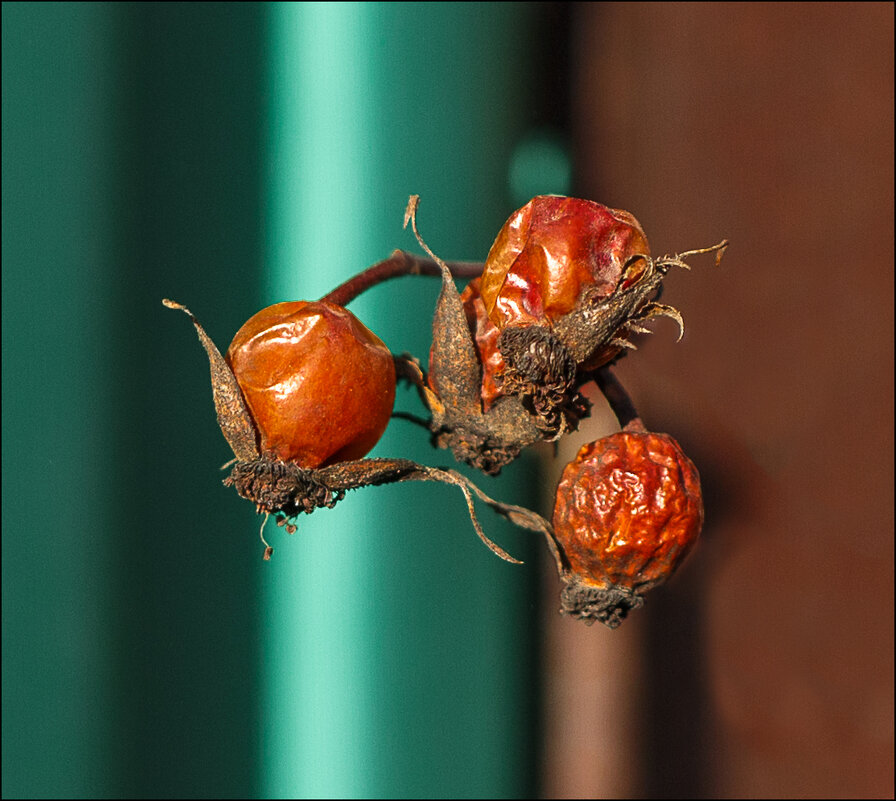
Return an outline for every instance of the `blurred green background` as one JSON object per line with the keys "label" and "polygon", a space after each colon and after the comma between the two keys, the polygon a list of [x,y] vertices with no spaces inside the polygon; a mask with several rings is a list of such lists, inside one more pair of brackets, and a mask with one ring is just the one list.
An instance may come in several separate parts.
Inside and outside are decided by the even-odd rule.
{"label": "blurred green background", "polygon": [[[263,564],[255,510],[219,482],[230,454],[215,422],[204,355],[186,318],[162,308],[162,296],[189,304],[222,350],[239,326],[260,307],[284,299],[315,298],[397,247],[418,249],[400,223],[408,194],[421,194],[420,226],[431,247],[448,259],[482,259],[507,213],[536,191],[566,191],[569,174],[554,83],[564,59],[550,56],[557,11],[546,4],[199,4],[3,3],[3,797],[509,797],[535,793],[538,713],[536,584],[540,544],[483,510],[485,529],[527,565],[500,563],[474,536],[458,491],[439,485],[404,485],[353,492],[340,506],[304,519],[293,539],[271,526],[274,560]],[[437,281],[409,278],[375,288],[352,308],[395,351],[426,357]],[[373,453],[450,464],[450,454],[431,450],[425,433],[398,419]],[[515,464],[489,491],[505,501],[532,503],[535,463]],[[400,390],[397,408],[420,413],[416,397]]]}

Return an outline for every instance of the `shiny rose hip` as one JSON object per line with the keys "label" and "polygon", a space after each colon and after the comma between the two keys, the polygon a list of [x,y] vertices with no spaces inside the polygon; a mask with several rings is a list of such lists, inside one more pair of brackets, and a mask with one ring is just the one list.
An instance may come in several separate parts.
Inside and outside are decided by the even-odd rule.
{"label": "shiny rose hip", "polygon": [[645,330],[639,323],[661,311],[651,300],[660,286],[664,273],[650,257],[648,241],[638,221],[630,213],[587,200],[560,196],[538,196],[512,214],[498,234],[487,258],[479,287],[482,306],[488,323],[498,331],[496,345],[504,364],[498,377],[501,394],[519,396],[533,414],[533,422],[549,441],[576,427],[586,405],[577,388],[584,374],[616,358],[624,347],[634,347],[626,337]]}
{"label": "shiny rose hip", "polygon": [[389,423],[395,396],[395,371],[393,358],[388,348],[347,309],[327,302],[294,301],[275,304],[253,315],[236,334],[226,356],[258,431],[262,456],[312,468],[363,458],[377,442]]}
{"label": "shiny rose hip", "polygon": [[481,283],[481,293],[489,318],[500,330],[509,325],[546,324],[552,326],[577,307],[586,289],[591,299],[608,297],[615,292],[631,258],[635,256],[649,256],[650,252],[645,234],[633,215],[589,200],[557,196],[537,196],[515,212],[504,224],[488,255]]}
{"label": "shiny rose hip", "polygon": [[584,446],[564,471],[557,490],[553,518],[554,538],[568,569],[563,574],[562,612],[591,621],[595,619],[615,628],[631,609],[642,605],[641,594],[668,579],[697,541],[703,522],[703,506],[698,471],[673,438],[665,434],[631,431],[623,431]]}

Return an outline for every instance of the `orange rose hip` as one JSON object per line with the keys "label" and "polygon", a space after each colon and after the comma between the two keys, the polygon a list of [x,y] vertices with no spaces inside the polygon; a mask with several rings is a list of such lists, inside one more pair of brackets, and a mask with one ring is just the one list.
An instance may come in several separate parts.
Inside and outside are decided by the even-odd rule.
{"label": "orange rose hip", "polygon": [[481,293],[488,316],[500,330],[509,325],[541,324],[551,326],[577,307],[586,288],[593,298],[607,298],[616,291],[630,259],[636,255],[650,256],[646,235],[633,215],[589,200],[549,195],[535,197],[512,215],[504,224],[489,252],[481,282]]}
{"label": "orange rose hip", "polygon": [[252,316],[236,334],[225,357],[233,371],[259,433],[261,453],[266,457],[294,463],[306,469],[362,458],[376,444],[389,422],[395,397],[395,371],[393,358],[388,348],[347,309],[324,301],[297,301],[274,304]]}
{"label": "orange rose hip", "polygon": [[582,447],[575,459],[566,467],[557,490],[553,520],[556,541],[569,567],[563,592],[563,612],[587,619],[598,619],[610,626],[618,625],[630,609],[641,605],[640,595],[669,578],[696,542],[703,523],[703,502],[697,470],[674,439],[665,434],[623,431]]}

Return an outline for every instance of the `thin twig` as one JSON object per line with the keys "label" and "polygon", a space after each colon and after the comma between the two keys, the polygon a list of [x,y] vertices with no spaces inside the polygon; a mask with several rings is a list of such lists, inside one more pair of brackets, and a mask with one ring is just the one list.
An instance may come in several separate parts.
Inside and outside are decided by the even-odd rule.
{"label": "thin twig", "polygon": [[636,409],[630,396],[608,365],[597,370],[594,375],[594,379],[597,385],[606,398],[621,427],[628,431],[636,431],[643,432],[647,430]]}
{"label": "thin twig", "polygon": [[[401,250],[395,250],[388,258],[369,267],[334,289],[320,300],[341,306],[345,306],[363,292],[376,285],[390,279],[407,275],[441,276],[440,266],[432,259],[420,256]],[[478,262],[448,262],[447,265],[452,276],[456,278],[472,278],[480,276],[485,264]]]}
{"label": "thin twig", "polygon": [[391,417],[394,419],[402,419],[408,421],[425,429],[428,431],[430,430],[430,421],[412,413],[401,411],[393,411]]}

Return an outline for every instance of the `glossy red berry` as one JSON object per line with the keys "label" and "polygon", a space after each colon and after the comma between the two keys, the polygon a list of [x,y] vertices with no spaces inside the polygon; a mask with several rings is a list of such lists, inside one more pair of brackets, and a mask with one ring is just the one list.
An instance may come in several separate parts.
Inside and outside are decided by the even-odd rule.
{"label": "glossy red berry", "polygon": [[[482,403],[486,409],[502,395],[519,397],[543,439],[552,440],[575,428],[582,415],[587,413],[587,403],[578,390],[587,373],[616,358],[624,347],[634,348],[627,336],[645,330],[639,323],[667,309],[651,301],[666,274],[650,257],[648,242],[637,220],[631,214],[582,199],[557,196],[538,196],[512,214],[498,234],[488,256],[479,284],[466,294],[467,318],[476,318],[474,337],[482,362]],[[494,349],[482,347],[486,336],[494,340]],[[485,351],[491,363],[482,360]]]}
{"label": "glossy red berry", "polygon": [[696,542],[703,523],[703,506],[698,472],[675,440],[666,434],[623,431],[585,446],[565,469],[557,490],[553,520],[555,540],[569,568],[563,602],[565,611],[576,616],[597,618],[610,625],[618,625],[628,609],[641,604],[638,596],[669,578]]}
{"label": "glossy red berry", "polygon": [[275,304],[257,313],[240,328],[225,357],[238,383],[259,434],[262,456],[294,463],[305,469],[362,458],[378,442],[390,419],[395,396],[395,369],[392,355],[385,345],[347,309],[327,302],[294,301]]}
{"label": "glossy red berry", "polygon": [[591,301],[606,298],[635,281],[647,265],[645,260],[634,266],[629,262],[636,255],[650,256],[649,245],[640,224],[630,213],[610,208],[592,201],[560,196],[537,196],[511,215],[500,231],[488,255],[481,282],[481,294],[489,318],[500,330],[509,325],[538,324],[552,326],[580,305],[586,290]]}

